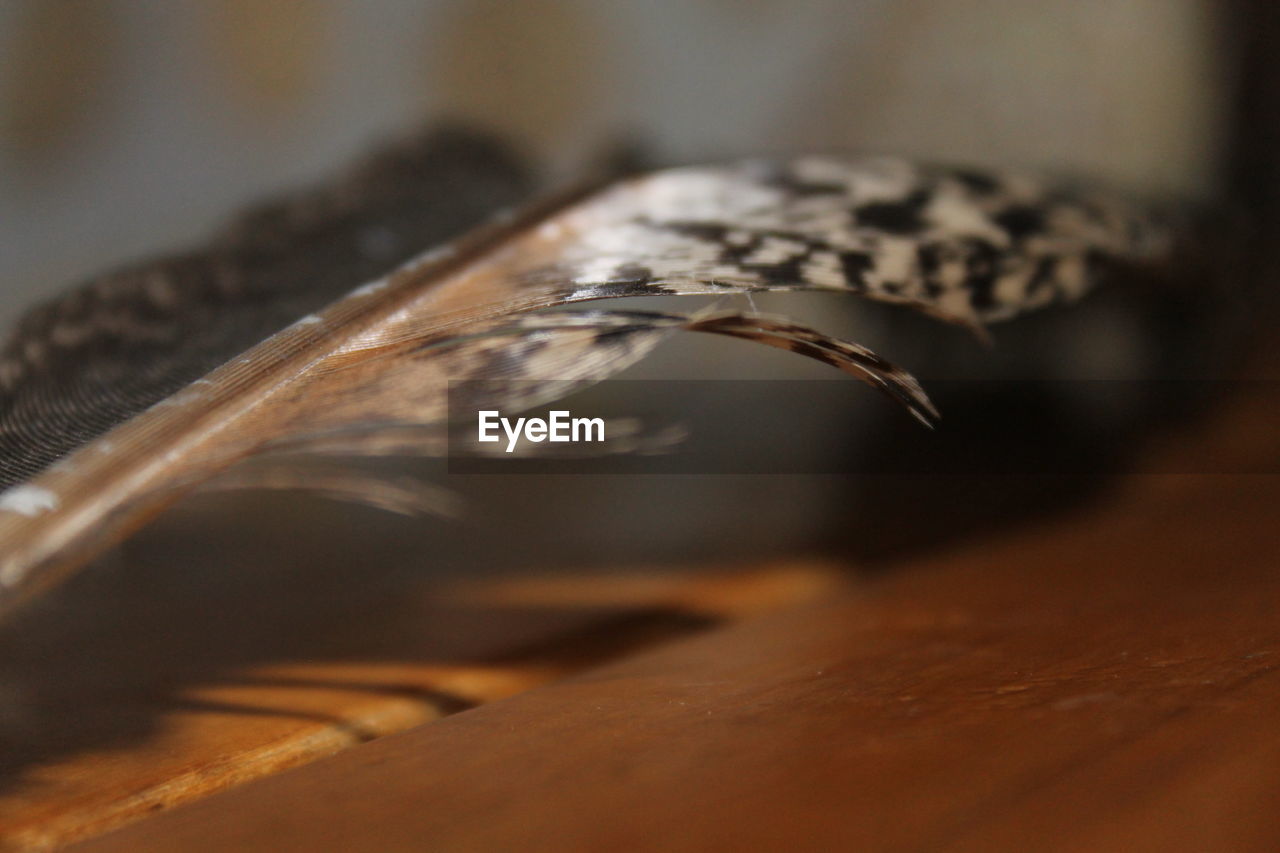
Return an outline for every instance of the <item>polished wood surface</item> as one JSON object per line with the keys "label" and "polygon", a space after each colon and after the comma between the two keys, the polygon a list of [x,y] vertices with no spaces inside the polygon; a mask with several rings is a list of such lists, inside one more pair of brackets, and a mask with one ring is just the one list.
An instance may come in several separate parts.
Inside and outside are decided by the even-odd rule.
{"label": "polished wood surface", "polygon": [[[1107,497],[1066,517],[926,559],[799,609],[747,619],[366,744],[154,817],[83,845],[85,851],[182,850],[651,850],[835,849],[1074,850],[1274,850],[1280,842],[1280,552],[1280,476],[1259,474],[1168,474],[1121,477]],[[1277,451],[1275,395],[1266,390],[1238,400],[1223,417],[1152,451],[1271,463]]]}
{"label": "polished wood surface", "polygon": [[226,600],[198,564],[174,573],[169,591],[158,578],[130,578],[126,571],[103,572],[83,611],[64,601],[18,626],[20,636],[5,643],[5,747],[0,757],[0,849],[43,849],[113,828],[183,802],[328,755],[381,736],[502,698],[644,648],[755,614],[824,596],[845,580],[832,566],[814,561],[677,571],[655,567],[605,575],[525,575],[517,578],[400,580],[372,594],[346,588],[353,580],[329,577],[317,559],[313,583],[299,584],[284,577],[263,579],[264,586],[224,581]]}

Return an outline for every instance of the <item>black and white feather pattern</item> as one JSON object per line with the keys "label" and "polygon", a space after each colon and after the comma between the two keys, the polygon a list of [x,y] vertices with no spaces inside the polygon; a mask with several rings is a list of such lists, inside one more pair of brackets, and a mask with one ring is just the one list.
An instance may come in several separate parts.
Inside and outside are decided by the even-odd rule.
{"label": "black and white feather pattern", "polygon": [[540,402],[569,386],[598,381],[640,358],[667,335],[683,329],[739,337],[819,359],[859,377],[930,425],[938,414],[911,374],[863,347],[781,319],[746,313],[530,312],[589,300],[661,294],[716,294],[795,290],[839,291],[902,305],[978,330],[1028,310],[1077,299],[1113,270],[1164,258],[1172,244],[1168,231],[1137,204],[1111,194],[1022,175],[922,166],[898,159],[799,159],[665,170],[630,178],[506,217],[454,244],[433,248],[280,332],[81,448],[38,477],[0,495],[0,591],[12,599],[61,577],[178,494],[243,460],[274,451],[357,452],[406,427],[437,431],[449,418],[448,387],[458,380],[500,380],[488,405],[514,409]]}
{"label": "black and white feather pattern", "polygon": [[831,290],[910,305],[952,321],[972,325],[1007,319],[1021,312],[1080,297],[1115,265],[1163,256],[1169,248],[1169,235],[1144,210],[1114,195],[1050,183],[1031,175],[929,167],[892,157],[848,161],[806,158],[784,162],[753,161],[730,166],[674,169],[613,188],[594,204],[570,216],[563,227],[579,228],[579,236],[565,247],[563,259],[538,274],[572,282],[569,300],[656,293],[719,293],[728,290]]}

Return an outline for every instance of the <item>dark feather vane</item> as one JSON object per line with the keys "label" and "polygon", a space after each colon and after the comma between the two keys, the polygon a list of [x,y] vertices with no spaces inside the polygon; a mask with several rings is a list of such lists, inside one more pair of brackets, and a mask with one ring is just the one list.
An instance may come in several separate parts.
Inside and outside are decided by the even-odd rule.
{"label": "dark feather vane", "polygon": [[174,393],[308,313],[319,310],[359,284],[476,225],[497,210],[521,202],[533,184],[525,168],[502,147],[485,137],[459,131],[439,131],[388,150],[325,191],[302,194],[247,214],[218,236],[207,249],[150,262],[104,276],[31,311],[0,350],[0,490],[28,479],[64,455]]}
{"label": "dark feather vane", "polygon": [[[107,299],[83,294],[35,316],[10,346],[3,371],[10,394],[0,433],[15,461],[2,468],[12,484],[57,458],[58,464],[0,494],[0,586],[9,600],[54,582],[179,494],[238,463],[270,452],[357,453],[405,449],[406,429],[430,436],[447,422],[450,381],[488,379],[485,405],[511,410],[535,405],[626,368],[675,331],[695,331],[747,339],[824,361],[874,386],[927,425],[938,415],[914,377],[865,348],[788,321],[749,313],[529,312],[587,300],[659,294],[719,294],[774,290],[842,291],[906,306],[976,330],[1024,311],[1078,298],[1114,267],[1157,259],[1167,251],[1169,236],[1142,211],[1111,195],[1050,184],[1032,176],[923,167],[897,159],[803,159],[663,170],[545,202],[426,253],[335,300],[340,275],[303,302],[291,295],[241,300],[221,292],[217,257],[197,259],[193,301],[181,278],[130,278],[115,326],[90,310],[77,326],[74,299]],[[254,318],[229,350],[227,329],[212,333],[223,349],[210,345],[153,376],[143,370],[136,388],[122,377],[141,352],[179,352],[191,330],[235,316]],[[40,375],[71,352],[116,354],[112,376],[66,368],[41,389]],[[373,490],[388,509],[431,505],[434,496],[400,483]],[[241,475],[241,484],[289,488],[305,480],[273,467]],[[365,488],[342,472],[324,468],[311,481],[337,497]],[[316,249],[322,238],[261,250],[278,266]],[[136,303],[160,310],[147,336]],[[461,225],[477,210],[459,210],[441,230]],[[515,178],[494,184],[493,196],[514,193]],[[294,323],[245,352],[246,347],[279,327],[285,314]],[[258,231],[249,226],[240,249],[252,252]],[[105,395],[117,401],[102,415],[92,401]],[[441,240],[419,223],[421,247]],[[370,260],[344,271],[368,272]]]}

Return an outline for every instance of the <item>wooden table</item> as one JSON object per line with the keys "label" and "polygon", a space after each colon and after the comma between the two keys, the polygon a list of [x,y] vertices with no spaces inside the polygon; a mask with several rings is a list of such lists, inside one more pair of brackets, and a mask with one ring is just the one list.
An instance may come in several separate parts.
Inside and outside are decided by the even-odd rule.
{"label": "wooden table", "polygon": [[[488,582],[430,597],[438,628],[431,638],[378,627],[380,642],[434,644],[457,664],[422,663],[391,670],[355,660],[322,666],[299,661],[189,688],[187,708],[164,707],[151,735],[121,753],[65,751],[0,799],[12,846],[29,848],[82,837],[85,851],[651,849],[1273,850],[1280,841],[1280,477],[1264,474],[1168,474],[1123,476],[1100,501],[1036,526],[924,558],[877,577],[849,580],[834,567],[814,561],[607,580],[528,578]],[[1279,396],[1265,390],[1238,398],[1221,417],[1167,440],[1153,454],[1216,453],[1247,465],[1276,459]],[[467,603],[507,606],[510,622],[469,651]],[[574,602],[532,620],[530,606]],[[146,698],[125,690],[113,713]]]}

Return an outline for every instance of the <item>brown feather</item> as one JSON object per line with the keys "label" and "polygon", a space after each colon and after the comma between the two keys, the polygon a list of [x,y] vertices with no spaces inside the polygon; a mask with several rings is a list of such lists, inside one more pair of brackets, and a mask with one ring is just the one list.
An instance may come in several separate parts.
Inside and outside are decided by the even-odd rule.
{"label": "brown feather", "polygon": [[512,379],[490,402],[508,408],[527,407],[566,387],[598,380],[633,362],[673,331],[690,330],[744,338],[822,360],[865,380],[929,425],[938,415],[913,377],[862,347],[783,320],[747,314],[525,313],[578,301],[630,295],[731,293],[759,290],[841,290],[914,308],[975,327],[1047,304],[1077,298],[1113,266],[1158,257],[1168,242],[1165,233],[1130,205],[1105,194],[1065,189],[1023,176],[974,177],[971,173],[929,169],[893,160],[843,161],[804,160],[671,170],[560,196],[424,255],[289,327],[68,457],[38,478],[0,495],[0,586],[8,603],[46,587],[151,517],[179,494],[245,458],[346,433],[438,425],[447,420],[448,383],[462,379]]}

